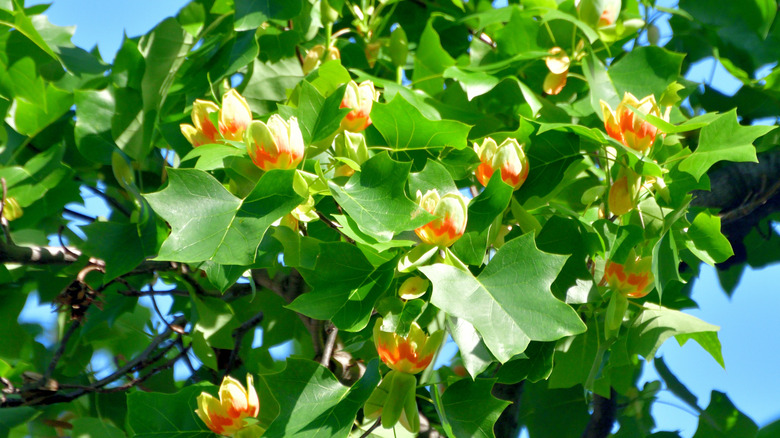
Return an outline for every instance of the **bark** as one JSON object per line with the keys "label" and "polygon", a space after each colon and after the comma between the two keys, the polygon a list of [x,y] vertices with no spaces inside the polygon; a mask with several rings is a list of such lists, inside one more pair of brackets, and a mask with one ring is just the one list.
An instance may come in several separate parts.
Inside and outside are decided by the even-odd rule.
{"label": "bark", "polygon": [[610,398],[606,398],[594,393],[593,410],[590,420],[581,438],[606,438],[610,434],[616,417],[617,409],[617,394],[615,390],[611,388],[610,393]]}
{"label": "bark", "polygon": [[747,250],[743,239],[770,214],[780,211],[780,151],[758,154],[759,163],[730,163],[708,173],[711,186],[711,191],[693,191],[694,198],[691,204],[693,206],[719,209],[722,223],[722,231],[729,240],[734,251],[734,256],[717,267],[727,269],[736,264],[744,263],[747,258]]}

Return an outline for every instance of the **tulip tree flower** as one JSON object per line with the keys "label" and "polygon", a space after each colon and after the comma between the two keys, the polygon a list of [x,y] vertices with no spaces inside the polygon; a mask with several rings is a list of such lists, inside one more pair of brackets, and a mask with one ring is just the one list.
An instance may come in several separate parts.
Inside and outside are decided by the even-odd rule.
{"label": "tulip tree flower", "polygon": [[[331,46],[326,53],[324,45],[316,45],[308,50],[303,62],[302,68],[304,75],[308,75],[310,72],[319,67],[322,61],[339,60],[340,58],[340,51],[335,47]],[[322,59],[324,54],[324,60]]]}
{"label": "tulip tree flower", "polygon": [[465,200],[460,194],[450,193],[440,196],[436,189],[427,191],[423,196],[421,191],[417,191],[417,203],[424,209],[438,218],[415,230],[415,232],[424,243],[441,247],[449,247],[463,235],[466,229],[468,212]]}
{"label": "tulip tree flower", "polygon": [[244,133],[247,127],[252,121],[252,114],[247,102],[234,88],[224,94],[219,115],[219,130],[223,137],[228,140],[239,141],[243,140]]}
{"label": "tulip tree flower", "polygon": [[259,400],[253,384],[253,379],[252,375],[247,375],[247,384],[246,388],[237,380],[229,376],[224,377],[219,389],[219,399],[205,392],[200,394],[197,398],[198,409],[194,411],[210,430],[217,434],[230,437],[235,436],[259,436],[264,432],[260,426],[256,424],[255,419],[259,413]]}
{"label": "tulip tree flower", "polygon": [[547,57],[545,61],[549,71],[545,78],[543,85],[543,89],[547,94],[556,95],[560,93],[566,84],[570,63],[571,61],[567,53],[559,47],[554,47],[549,50],[550,56]]}
{"label": "tulip tree flower", "polygon": [[383,427],[390,428],[400,421],[403,427],[415,434],[419,429],[419,415],[415,399],[415,390],[417,382],[413,375],[422,371],[430,365],[436,352],[444,339],[445,333],[440,329],[429,336],[424,333],[417,323],[413,323],[408,335],[404,337],[381,330],[382,321],[380,317],[374,327],[374,341],[380,358],[391,370],[369,397],[364,406],[364,413],[367,419],[374,419],[380,416]]}
{"label": "tulip tree flower", "polygon": [[639,188],[639,176],[629,168],[621,168],[617,178],[613,182],[610,188],[608,200],[610,212],[617,216],[623,215],[633,210],[636,206],[636,199]]}
{"label": "tulip tree flower", "polygon": [[614,292],[619,293],[631,298],[640,298],[645,296],[653,289],[654,283],[654,277],[651,271],[652,257],[641,257],[637,256],[632,252],[629,256],[628,260],[623,264],[608,261],[605,268],[604,278],[608,285]]}
{"label": "tulip tree flower", "polygon": [[599,28],[612,25],[616,22],[620,12],[622,4],[622,0],[582,0],[577,4],[577,9],[581,20],[593,26],[594,25]]}
{"label": "tulip tree flower", "polygon": [[370,114],[374,101],[378,100],[379,95],[371,81],[365,81],[358,85],[358,84],[351,80],[347,85],[344,96],[339,108],[349,108],[351,111],[341,120],[341,128],[347,131],[355,132],[359,132],[367,128],[371,123]]}
{"label": "tulip tree flower", "polygon": [[280,115],[274,114],[269,119],[267,124],[259,120],[252,121],[247,130],[245,140],[249,155],[254,163],[263,170],[295,168],[303,159],[304,151],[304,142],[297,118],[291,117],[287,122]]}
{"label": "tulip tree flower", "polygon": [[191,117],[194,125],[186,124],[181,124],[180,126],[182,133],[189,142],[195,147],[210,143],[215,143],[218,139],[218,130],[209,117],[210,113],[219,112],[219,106],[213,102],[199,99],[193,103],[193,107]]}
{"label": "tulip tree flower", "polygon": [[407,336],[403,337],[391,332],[381,331],[382,319],[380,318],[374,327],[373,335],[379,356],[384,363],[393,370],[409,374],[417,374],[429,366],[444,337],[444,331],[438,331],[429,336],[425,334],[417,323],[413,323]]}
{"label": "tulip tree flower", "polygon": [[642,152],[647,151],[655,141],[658,129],[648,122],[636,117],[635,110],[644,115],[652,115],[664,119],[669,116],[662,114],[653,94],[639,100],[630,93],[626,92],[615,113],[606,102],[601,101],[601,106],[604,118],[605,128],[609,136],[630,148]]}
{"label": "tulip tree flower", "polygon": [[492,138],[488,137],[483,140],[482,146],[474,144],[474,149],[478,154],[481,163],[476,170],[475,175],[480,183],[486,187],[491,177],[496,170],[500,170],[502,180],[509,185],[515,190],[519,189],[525,181],[528,175],[529,169],[528,159],[523,149],[523,145],[519,144],[515,138],[507,138],[499,146]]}

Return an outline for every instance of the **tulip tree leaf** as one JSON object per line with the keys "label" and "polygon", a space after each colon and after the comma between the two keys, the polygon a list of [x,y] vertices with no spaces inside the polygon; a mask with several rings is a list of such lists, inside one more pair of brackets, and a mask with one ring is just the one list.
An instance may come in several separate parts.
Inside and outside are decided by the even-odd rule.
{"label": "tulip tree leaf", "polygon": [[690,225],[687,235],[691,240],[686,240],[687,247],[701,260],[713,266],[717,263],[723,262],[733,255],[733,250],[729,241],[721,232],[721,217],[705,212],[700,212]]}
{"label": "tulip tree leaf", "polygon": [[420,111],[398,93],[389,104],[375,103],[372,108],[371,117],[373,124],[385,139],[390,147],[397,151],[419,149],[438,148],[447,146],[463,150],[467,145],[467,136],[472,126],[453,120],[431,120],[422,115]]}
{"label": "tulip tree leaf", "polygon": [[344,116],[348,113],[349,109],[340,107],[345,88],[341,87],[327,98],[323,97],[312,84],[303,80],[300,84],[300,92],[298,100],[298,108],[293,112],[297,115],[304,140],[308,144],[322,140],[336,132]]}
{"label": "tulip tree leaf", "polygon": [[197,416],[194,411],[197,407],[197,396],[212,384],[197,384],[188,386],[174,394],[167,394],[137,391],[127,394],[128,422],[134,433],[134,438],[181,438],[185,437],[204,438],[211,438],[215,436]]}
{"label": "tulip tree leaf", "polygon": [[773,130],[775,126],[743,126],[738,123],[736,109],[733,109],[714,120],[708,125],[701,129],[699,145],[694,152],[680,163],[678,169],[694,176],[698,181],[711,166],[720,161],[745,162],[757,162],[756,151],[752,143],[758,138]]}
{"label": "tulip tree leaf", "polygon": [[645,47],[639,47],[629,52],[619,61],[610,66],[608,74],[622,99],[624,92],[631,92],[638,100],[652,94],[659,99],[670,83],[676,81],[679,77],[684,55],[672,52],[658,46],[649,46]]}
{"label": "tulip tree leaf", "polygon": [[168,169],[169,183],[166,188],[158,192],[145,195],[154,210],[171,225],[172,234],[163,242],[157,260],[173,260],[187,263],[211,260],[219,264],[247,266],[253,263],[257,249],[266,231],[275,221],[291,211],[304,200],[293,188],[294,171],[273,170],[265,173],[245,199],[237,198],[226,190],[220,182],[206,172],[192,169]]}
{"label": "tulip tree leaf", "polygon": [[380,378],[376,361],[369,363],[363,377],[350,388],[343,386],[327,368],[309,360],[290,358],[287,362],[287,366],[281,373],[260,375],[258,380],[263,380],[277,400],[280,407],[279,415],[263,436],[268,437],[347,437],[358,411],[363,405],[379,382]]}
{"label": "tulip tree leaf", "polygon": [[287,0],[283,1],[273,0],[236,0],[235,5],[235,9],[234,30],[238,31],[249,30],[254,30],[270,19],[274,19],[287,20],[296,17],[301,11],[303,4],[302,0]]}
{"label": "tulip tree leaf", "polygon": [[126,434],[121,430],[110,424],[98,418],[82,417],[73,421],[73,427],[72,436],[77,437],[93,437],[116,438],[125,438]]}
{"label": "tulip tree leaf", "polygon": [[656,351],[669,337],[674,336],[682,343],[691,338],[695,340],[723,366],[723,360],[720,343],[717,337],[719,327],[705,322],[695,317],[676,310],[670,309],[650,303],[644,303],[645,309],[632,321],[628,334],[628,340],[629,352],[633,354],[639,354],[648,359],[654,357]]}
{"label": "tulip tree leaf", "polygon": [[754,421],[735,407],[726,394],[716,391],[712,391],[709,405],[699,417],[699,423],[694,438],[724,437],[755,437],[758,431],[758,427]]}
{"label": "tulip tree leaf", "polygon": [[522,204],[534,197],[543,198],[553,193],[557,185],[565,181],[564,175],[567,169],[575,162],[581,160],[579,153],[579,137],[575,134],[556,131],[549,131],[532,137],[530,144],[527,144],[525,150],[529,160],[529,173],[526,181],[515,193],[516,199]]}
{"label": "tulip tree leaf", "polygon": [[494,356],[502,363],[525,350],[531,340],[550,341],[585,331],[585,326],[573,309],[553,296],[549,288],[565,263],[566,257],[541,252],[536,248],[531,233],[506,242],[476,279],[469,273],[441,263],[419,268],[433,283],[432,303],[449,314],[468,321],[475,327]]}
{"label": "tulip tree leaf", "polygon": [[491,237],[495,238],[501,223],[501,216],[508,206],[513,194],[513,189],[501,179],[500,172],[494,172],[486,188],[477,196],[470,201],[468,207],[468,223],[464,234],[451,248],[457,257],[466,264],[481,265],[485,256],[487,248],[491,241]]}
{"label": "tulip tree leaf", "polygon": [[361,330],[367,325],[376,300],[388,288],[393,276],[396,262],[392,261],[375,268],[356,246],[342,242],[331,242],[329,243],[320,243],[315,265],[311,268],[298,268],[301,274],[313,290],[300,296],[287,307],[295,311],[319,320],[332,320],[334,324],[342,330],[353,331]]}
{"label": "tulip tree leaf", "polygon": [[490,379],[478,379],[474,381],[467,379],[461,379],[448,387],[441,398],[443,410],[455,437],[494,437],[493,427],[500,414],[511,403],[492,396],[491,390],[496,380]]}
{"label": "tulip tree leaf", "polygon": [[404,189],[411,164],[394,161],[385,152],[371,158],[362,165],[362,171],[354,174],[343,188],[330,181],[328,183],[332,194],[337,203],[350,215],[362,231],[381,241],[389,241],[397,232],[412,230],[434,219],[435,218],[406,197]]}
{"label": "tulip tree leaf", "polygon": [[447,315],[446,322],[447,328],[458,348],[465,368],[471,377],[475,378],[489,366],[494,360],[480,336],[475,329],[473,325],[463,319]]}

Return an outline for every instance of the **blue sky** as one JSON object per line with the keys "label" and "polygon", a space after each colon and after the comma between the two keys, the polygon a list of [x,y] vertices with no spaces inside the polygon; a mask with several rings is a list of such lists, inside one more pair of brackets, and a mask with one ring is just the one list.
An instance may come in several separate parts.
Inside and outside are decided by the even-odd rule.
{"label": "blue sky", "polygon": [[[780,265],[760,270],[747,270],[731,300],[721,290],[714,268],[705,266],[693,289],[693,297],[702,307],[687,312],[721,328],[720,334],[726,366],[724,371],[695,341],[680,347],[673,339],[666,342],[659,352],[669,367],[697,396],[701,407],[707,407],[712,389],[727,393],[734,404],[760,425],[764,425],[780,417],[780,381],[776,371],[780,356],[777,334],[780,330],[780,320],[777,316],[780,300],[776,284],[780,274]],[[145,33],[164,18],[175,14],[187,2],[183,0],[55,0],[47,13],[52,23],[62,26],[77,26],[73,43],[88,50],[97,45],[103,58],[110,62],[118,49],[124,34],[135,36]],[[691,437],[695,432],[698,420],[685,405],[666,390],[653,410],[660,430],[680,430],[683,437]],[[700,62],[689,74],[689,79],[700,82],[712,79],[714,87],[727,94],[733,94],[741,84],[713,59]],[[32,294],[22,320],[52,319],[49,306],[36,307],[37,298]],[[91,201],[81,211],[100,212],[100,202]],[[644,379],[658,379],[652,365],[647,365]],[[41,1],[27,1],[27,5],[45,3]]]}

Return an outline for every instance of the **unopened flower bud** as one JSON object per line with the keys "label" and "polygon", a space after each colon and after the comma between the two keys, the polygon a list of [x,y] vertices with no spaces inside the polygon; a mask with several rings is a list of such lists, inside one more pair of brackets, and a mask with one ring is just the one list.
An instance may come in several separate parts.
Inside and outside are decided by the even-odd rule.
{"label": "unopened flower bud", "polygon": [[522,186],[528,176],[529,166],[527,157],[523,149],[523,145],[519,144],[515,138],[507,138],[498,147],[492,138],[489,137],[484,139],[481,146],[474,144],[474,149],[477,153],[481,162],[476,171],[475,175],[480,183],[486,187],[495,170],[500,170],[501,179],[516,190]]}
{"label": "unopened flower bud", "polygon": [[448,193],[441,197],[436,189],[425,192],[424,197],[419,190],[417,196],[418,205],[438,218],[414,230],[424,243],[444,247],[449,247],[463,235],[466,229],[468,212],[465,200],[460,194]]}
{"label": "unopened flower bud", "polygon": [[368,127],[371,123],[370,114],[374,101],[378,100],[379,95],[371,81],[364,81],[359,85],[351,80],[347,85],[340,107],[352,110],[341,120],[341,128],[347,131],[355,132],[359,132]]}
{"label": "unopened flower bud", "polygon": [[297,119],[293,116],[286,122],[280,115],[274,114],[269,119],[267,124],[260,121],[252,121],[246,133],[246,140],[248,152],[253,162],[263,170],[280,169],[288,169],[296,167],[302,160],[304,152],[304,143]]}
{"label": "unopened flower bud", "polygon": [[5,205],[3,207],[3,217],[9,222],[19,218],[23,215],[23,211],[21,207],[14,197],[7,197],[5,201]]}
{"label": "unopened flower bud", "polygon": [[630,169],[625,168],[621,168],[616,179],[613,182],[610,188],[608,198],[610,212],[614,215],[619,216],[623,215],[633,210],[636,206],[636,200],[639,188],[639,176]]}
{"label": "unopened flower bud", "polygon": [[[346,131],[342,131],[336,137],[334,141],[335,156],[349,159],[359,165],[362,165],[369,157],[368,149],[366,143],[365,138],[362,134]],[[345,164],[336,168],[336,176],[350,176],[354,173],[354,169]]]}
{"label": "unopened flower bud", "polygon": [[430,281],[421,277],[413,276],[414,277],[407,278],[401,285],[398,291],[399,297],[404,300],[410,300],[418,298],[425,294],[430,284]]}
{"label": "unopened flower bud", "polygon": [[590,25],[596,27],[603,27],[615,24],[620,12],[622,4],[621,0],[581,0],[578,5],[577,9],[581,20]]}
{"label": "unopened flower bud", "polygon": [[323,61],[323,54],[325,57],[323,62],[340,59],[340,51],[335,47],[331,46],[326,55],[325,53],[325,47],[322,45],[316,45],[308,50],[304,60],[302,68],[304,75],[308,75],[312,71],[320,66]]}

